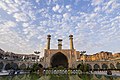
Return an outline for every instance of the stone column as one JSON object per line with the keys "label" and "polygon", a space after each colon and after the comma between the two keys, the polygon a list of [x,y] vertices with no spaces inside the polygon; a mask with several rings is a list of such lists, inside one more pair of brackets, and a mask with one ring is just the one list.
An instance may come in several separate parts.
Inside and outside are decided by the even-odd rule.
{"label": "stone column", "polygon": [[62,47],[62,39],[58,39],[58,49],[60,49],[61,51]]}
{"label": "stone column", "polygon": [[50,49],[50,43],[51,35],[47,35],[47,44],[46,49]]}
{"label": "stone column", "polygon": [[74,49],[73,40],[73,35],[69,35],[70,43],[70,49]]}
{"label": "stone column", "polygon": [[5,70],[5,67],[7,63],[3,63],[3,67],[2,70]]}
{"label": "stone column", "polygon": [[101,70],[102,68],[102,63],[99,64],[100,68]]}
{"label": "stone column", "polygon": [[94,69],[94,65],[96,64],[91,64],[92,68],[92,71]]}

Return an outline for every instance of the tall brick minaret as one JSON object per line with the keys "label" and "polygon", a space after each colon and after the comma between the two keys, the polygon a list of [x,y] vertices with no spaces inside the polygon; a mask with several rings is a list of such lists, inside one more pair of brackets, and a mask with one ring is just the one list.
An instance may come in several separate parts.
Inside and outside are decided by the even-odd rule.
{"label": "tall brick minaret", "polygon": [[73,35],[69,35],[70,43],[70,49],[74,49],[73,40]]}
{"label": "tall brick minaret", "polygon": [[62,39],[58,39],[58,49],[62,49]]}
{"label": "tall brick minaret", "polygon": [[50,43],[51,35],[47,35],[47,44],[46,49],[50,49]]}

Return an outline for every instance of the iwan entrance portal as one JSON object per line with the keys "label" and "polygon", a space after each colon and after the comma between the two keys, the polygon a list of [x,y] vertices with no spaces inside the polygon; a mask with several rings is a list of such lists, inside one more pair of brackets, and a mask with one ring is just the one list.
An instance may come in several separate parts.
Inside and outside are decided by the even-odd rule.
{"label": "iwan entrance portal", "polygon": [[57,67],[61,66],[65,68],[75,68],[76,67],[77,53],[73,46],[73,35],[71,35],[69,36],[70,42],[70,49],[62,49],[62,39],[58,39],[58,49],[51,49],[50,46],[51,35],[48,35],[47,38],[47,44],[44,55],[44,68],[48,68],[53,67],[51,68],[56,67]]}
{"label": "iwan entrance portal", "polygon": [[65,68],[68,68],[68,59],[67,58],[63,53],[59,52],[55,54],[51,57],[51,66],[53,67],[57,67],[61,66]]}

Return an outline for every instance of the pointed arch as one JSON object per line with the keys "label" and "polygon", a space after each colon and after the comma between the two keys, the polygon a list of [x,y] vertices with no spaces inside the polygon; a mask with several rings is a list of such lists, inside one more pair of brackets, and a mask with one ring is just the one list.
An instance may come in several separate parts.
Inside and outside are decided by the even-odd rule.
{"label": "pointed arch", "polygon": [[68,68],[68,59],[67,58],[63,53],[59,52],[55,54],[51,57],[51,58],[50,62],[52,67],[57,67],[61,66],[67,68]]}

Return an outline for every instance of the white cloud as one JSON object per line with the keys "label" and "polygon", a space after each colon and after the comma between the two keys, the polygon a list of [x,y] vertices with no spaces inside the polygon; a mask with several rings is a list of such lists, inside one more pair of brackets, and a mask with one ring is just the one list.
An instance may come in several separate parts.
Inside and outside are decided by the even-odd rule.
{"label": "white cloud", "polygon": [[62,13],[64,8],[63,6],[57,11],[60,13]]}
{"label": "white cloud", "polygon": [[0,42],[0,47],[8,51],[19,52],[27,52],[30,53],[28,52],[35,50],[31,48],[31,44],[28,43],[24,38],[19,36],[19,35],[15,30],[11,30],[11,28],[16,27],[16,23],[11,21],[5,21],[7,22],[2,22],[2,24],[0,24],[0,37],[1,35]]}
{"label": "white cloud", "polygon": [[13,17],[17,18],[16,19],[16,21],[19,21],[17,22],[21,21],[25,22],[30,20],[28,16],[26,15],[28,14],[22,13],[15,13]]}
{"label": "white cloud", "polygon": [[0,34],[8,33],[11,28],[16,27],[16,23],[12,21],[4,21],[6,22],[1,22],[0,27]]}
{"label": "white cloud", "polygon": [[97,12],[101,11],[101,9],[98,5],[98,7],[95,7],[94,11]]}
{"label": "white cloud", "polygon": [[7,3],[14,3],[14,1],[12,0],[3,0]]}
{"label": "white cloud", "polygon": [[[105,4],[103,0],[92,0],[92,6],[94,6],[95,7],[93,11],[88,12],[74,10],[77,4],[76,5],[72,4],[73,5],[69,4],[65,5],[59,3],[59,0],[55,0],[54,2],[51,0],[49,2],[49,6],[47,1],[47,3],[41,3],[43,1],[36,0],[38,6],[31,2],[33,1],[17,0],[13,0],[15,1],[9,0],[3,0],[5,1],[0,1],[0,6],[6,13],[10,13],[6,16],[8,16],[12,17],[12,19],[4,21],[0,20],[0,36],[2,36],[0,39],[0,45],[2,45],[6,50],[10,49],[9,50],[17,52],[32,52],[32,51],[40,48],[40,49],[42,53],[42,49],[45,47],[46,41],[46,35],[51,33],[52,37],[51,42],[52,48],[56,48],[57,46],[57,39],[59,38],[63,38],[63,48],[69,48],[69,34],[73,34],[74,36],[74,45],[77,50],[81,50],[84,49],[88,51],[93,51],[93,53],[96,49],[99,50],[106,47],[102,46],[104,45],[108,45],[110,42],[114,42],[115,40],[119,40],[120,30],[120,23],[120,19],[118,15],[119,3],[117,3],[117,0],[113,0],[105,2]],[[41,5],[46,5],[47,4],[47,6],[43,6]],[[52,8],[53,11],[51,11],[51,6]],[[1,16],[0,19],[2,18]]]}
{"label": "white cloud", "polygon": [[16,23],[12,21],[8,21],[3,24],[6,26],[11,27],[15,27],[16,25]]}
{"label": "white cloud", "polygon": [[22,3],[27,2],[24,0],[14,0],[15,2],[15,4],[22,5]]}
{"label": "white cloud", "polygon": [[114,0],[106,1],[106,2],[103,0],[92,0],[92,5],[96,7],[95,8],[94,11],[97,12],[102,12],[107,14],[110,13],[115,13],[113,12],[117,9],[119,9],[120,5],[120,3],[118,3],[118,0]]}
{"label": "white cloud", "polygon": [[113,12],[116,8],[120,7],[120,4],[117,3],[116,0],[112,0],[108,2],[107,1],[104,7],[103,6],[103,10],[107,12],[108,13],[109,13]]}
{"label": "white cloud", "polygon": [[41,0],[36,0],[36,3],[39,3],[40,1]]}
{"label": "white cloud", "polygon": [[9,3],[8,8],[7,10],[9,14],[11,14],[19,11],[18,6],[19,5],[14,4],[10,4]]}
{"label": "white cloud", "polygon": [[72,5],[66,5],[66,7],[68,10],[71,6]]}
{"label": "white cloud", "polygon": [[54,12],[55,11],[56,12],[57,11],[61,8],[60,7],[58,4],[52,8]]}
{"label": "white cloud", "polygon": [[2,1],[0,1],[0,8],[2,8],[4,10],[8,9],[7,5],[5,5],[7,4]]}
{"label": "white cloud", "polygon": [[28,27],[29,25],[29,23],[23,23],[23,27]]}
{"label": "white cloud", "polygon": [[71,5],[66,5],[66,9],[69,11],[73,10],[71,9]]}
{"label": "white cloud", "polygon": [[69,19],[71,16],[71,14],[69,13],[64,13],[63,16],[65,19]]}
{"label": "white cloud", "polygon": [[103,2],[103,0],[92,0],[92,5],[96,6],[102,4]]}

